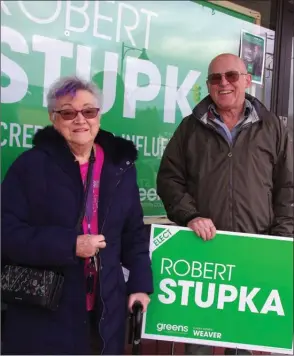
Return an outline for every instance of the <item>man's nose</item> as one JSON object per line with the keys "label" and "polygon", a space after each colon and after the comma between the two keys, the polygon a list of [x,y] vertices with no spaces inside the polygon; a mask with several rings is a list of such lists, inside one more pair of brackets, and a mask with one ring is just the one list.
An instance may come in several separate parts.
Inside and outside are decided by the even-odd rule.
{"label": "man's nose", "polygon": [[228,80],[226,79],[225,74],[222,74],[221,77],[220,86],[227,86],[225,85],[229,84]]}

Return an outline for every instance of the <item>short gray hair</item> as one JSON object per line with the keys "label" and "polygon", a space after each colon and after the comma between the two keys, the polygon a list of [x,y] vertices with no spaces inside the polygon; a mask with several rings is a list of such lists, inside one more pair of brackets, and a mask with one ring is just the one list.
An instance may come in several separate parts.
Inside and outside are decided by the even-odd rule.
{"label": "short gray hair", "polygon": [[75,95],[77,90],[85,90],[91,93],[97,100],[97,105],[102,109],[102,94],[100,90],[96,84],[91,81],[87,81],[83,79],[76,76],[71,76],[67,77],[60,78],[50,86],[47,96],[47,103],[48,111],[51,112],[55,110],[56,104],[56,100],[59,98],[69,94],[73,96]]}

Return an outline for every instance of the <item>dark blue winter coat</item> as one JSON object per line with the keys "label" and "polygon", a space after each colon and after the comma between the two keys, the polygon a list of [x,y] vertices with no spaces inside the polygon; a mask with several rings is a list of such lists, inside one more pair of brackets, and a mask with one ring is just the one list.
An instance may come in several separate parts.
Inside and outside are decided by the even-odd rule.
{"label": "dark blue winter coat", "polygon": [[[34,147],[21,155],[11,166],[2,184],[2,258],[6,258],[15,263],[26,265],[62,267],[65,279],[62,296],[58,310],[54,312],[34,307],[9,305],[4,330],[4,353],[15,354],[90,354],[88,317],[86,309],[86,289],[84,273],[84,260],[75,256],[77,232],[75,228],[82,207],[83,187],[79,167],[62,136],[51,126],[38,132],[33,139]],[[142,212],[136,180],[136,171],[134,163],[137,157],[137,151],[132,142],[114,136],[106,131],[100,130],[95,140],[104,150],[104,163],[101,175],[98,219],[99,225],[99,232],[106,236],[107,247],[100,251],[101,266],[100,273],[100,281],[97,292],[98,316],[100,321],[96,336],[100,335],[103,354],[124,354],[125,329],[127,313],[127,295],[136,292],[153,293],[151,268],[149,256],[149,238],[143,223]],[[130,270],[130,275],[127,285],[124,280],[121,264]]]}

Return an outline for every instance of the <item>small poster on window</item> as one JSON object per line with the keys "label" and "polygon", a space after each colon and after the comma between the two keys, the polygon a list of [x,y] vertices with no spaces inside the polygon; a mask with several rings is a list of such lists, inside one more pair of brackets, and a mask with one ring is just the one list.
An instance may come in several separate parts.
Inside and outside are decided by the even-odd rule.
{"label": "small poster on window", "polygon": [[240,56],[243,60],[246,66],[248,73],[252,75],[252,82],[258,84],[262,84],[263,80],[265,60],[265,38],[259,35],[253,34],[242,29],[241,33]]}

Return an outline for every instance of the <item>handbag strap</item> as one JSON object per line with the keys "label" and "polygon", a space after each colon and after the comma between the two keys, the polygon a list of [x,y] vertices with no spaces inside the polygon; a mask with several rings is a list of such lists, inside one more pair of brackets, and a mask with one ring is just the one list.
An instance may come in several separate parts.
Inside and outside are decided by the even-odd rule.
{"label": "handbag strap", "polygon": [[92,148],[89,160],[89,164],[88,169],[86,180],[85,189],[82,208],[76,227],[77,230],[79,231],[85,214],[87,201],[88,196],[91,183],[93,168],[95,160],[94,148]]}

